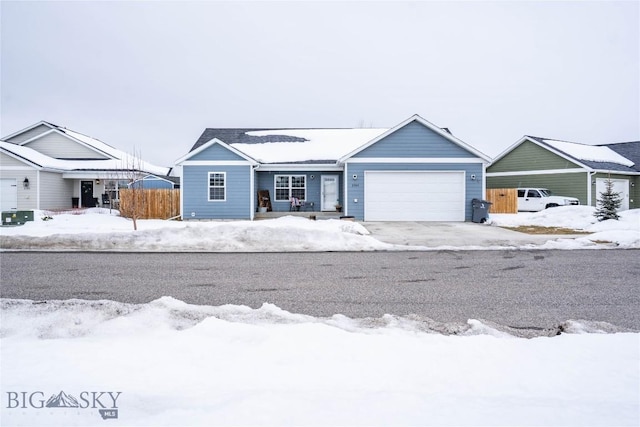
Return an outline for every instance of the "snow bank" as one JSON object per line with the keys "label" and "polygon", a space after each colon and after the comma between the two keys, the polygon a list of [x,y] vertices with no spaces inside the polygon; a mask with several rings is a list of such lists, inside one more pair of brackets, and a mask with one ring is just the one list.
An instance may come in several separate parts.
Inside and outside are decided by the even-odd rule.
{"label": "snow bank", "polygon": [[[116,404],[118,418],[109,420],[109,425],[165,425],[170,426],[227,425],[637,425],[640,383],[638,333],[584,334],[581,322],[567,323],[576,334],[528,339],[516,338],[477,321],[449,328],[452,335],[438,334],[414,319],[386,316],[380,319],[318,318],[290,313],[268,304],[258,309],[241,306],[194,306],[166,297],[147,304],[136,305],[104,301],[67,300],[39,303],[23,300],[2,300],[2,393],[41,391],[43,400],[63,392],[79,401],[93,392],[105,392],[102,402],[110,409],[114,409],[106,393],[119,393]],[[5,404],[0,408],[3,425],[105,425],[98,408],[10,408]]]}
{"label": "snow bank", "polygon": [[629,210],[620,212],[620,220],[608,220],[600,222],[594,217],[595,208],[588,206],[564,206],[532,213],[522,212],[515,214],[490,214],[491,225],[507,227],[532,226],[553,227],[560,227],[588,232],[592,234],[574,239],[560,239],[546,243],[543,248],[567,249],[597,246],[595,242],[610,242],[621,248],[640,248],[640,209]]}
{"label": "snow bank", "polygon": [[41,211],[35,211],[35,221],[14,227],[1,227],[0,234],[3,238],[3,247],[30,249],[130,251],[200,251],[223,252],[276,252],[315,251],[368,251],[393,249],[394,245],[385,244],[371,237],[365,227],[355,221],[331,220],[312,221],[306,218],[290,216],[270,220],[254,221],[208,221],[196,222],[186,221],[138,220],[138,230],[134,234],[131,220],[117,216],[119,212],[96,208],[87,210],[85,214],[67,213],[53,216],[50,220],[42,220],[46,213]]}
{"label": "snow bank", "polygon": [[336,220],[323,220],[313,221],[302,217],[286,216],[278,219],[255,221],[186,221],[138,220],[138,231],[134,232],[131,221],[119,216],[118,212],[100,208],[88,209],[82,214],[70,213],[56,214],[49,220],[43,220],[47,212],[35,211],[35,220],[22,226],[0,227],[1,247],[5,249],[36,250],[144,251],[263,252],[414,250],[499,250],[519,248],[531,249],[640,248],[640,209],[621,212],[621,220],[598,222],[593,216],[594,208],[585,206],[569,206],[555,208],[533,213],[519,213],[515,215],[491,214],[490,224],[501,226],[533,225],[571,228],[594,233],[580,237],[563,238],[558,236],[549,236],[538,244],[526,244],[515,241],[511,244],[498,243],[472,246],[441,246],[435,247],[396,245],[384,243],[372,237],[367,229],[359,222]]}

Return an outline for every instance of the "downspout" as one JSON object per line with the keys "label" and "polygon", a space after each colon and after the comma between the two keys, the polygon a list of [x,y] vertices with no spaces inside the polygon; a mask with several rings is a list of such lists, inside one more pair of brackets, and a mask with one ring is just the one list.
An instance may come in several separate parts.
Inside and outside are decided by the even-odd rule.
{"label": "downspout", "polygon": [[483,162],[482,165],[482,199],[486,199],[487,195],[486,190],[486,172],[487,164]]}
{"label": "downspout", "polygon": [[[183,179],[184,179],[183,174],[184,176],[184,169],[183,165],[179,165],[180,169],[180,215],[179,215],[182,222],[184,219],[184,188],[185,190]],[[116,188],[117,186],[117,180],[116,182]]]}
{"label": "downspout", "polygon": [[256,197],[254,197],[255,189],[255,178],[256,172],[259,168],[261,164],[256,164],[251,166],[250,189],[250,220],[253,221],[255,217],[255,203]]}
{"label": "downspout", "polygon": [[587,183],[587,204],[588,206],[592,206],[592,177],[598,172],[594,171],[591,171],[587,173],[588,182]]}
{"label": "downspout", "polygon": [[[348,190],[347,179],[348,173],[347,168],[348,170],[348,165],[347,163],[343,163],[344,166],[343,171],[343,189],[344,187],[343,195],[343,199],[344,199],[342,204],[344,208],[344,215],[347,216],[349,215],[349,205]],[[337,165],[340,166],[339,162],[337,162]]]}
{"label": "downspout", "polygon": [[40,170],[36,170],[36,209],[40,210]]}

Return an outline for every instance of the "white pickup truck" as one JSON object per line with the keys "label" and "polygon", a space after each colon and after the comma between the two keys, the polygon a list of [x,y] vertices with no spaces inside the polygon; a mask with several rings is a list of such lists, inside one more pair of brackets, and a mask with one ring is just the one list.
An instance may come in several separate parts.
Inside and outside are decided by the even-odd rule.
{"label": "white pickup truck", "polygon": [[539,211],[553,207],[571,205],[579,205],[580,203],[578,199],[573,197],[557,196],[552,194],[550,190],[542,188],[518,188],[518,211]]}

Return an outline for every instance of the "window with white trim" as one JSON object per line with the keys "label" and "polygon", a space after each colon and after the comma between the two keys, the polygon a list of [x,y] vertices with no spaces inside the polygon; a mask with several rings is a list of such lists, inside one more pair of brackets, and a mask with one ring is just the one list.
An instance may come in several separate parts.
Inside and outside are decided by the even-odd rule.
{"label": "window with white trim", "polygon": [[208,175],[209,201],[226,201],[226,172],[209,172]]}
{"label": "window with white trim", "polygon": [[306,175],[275,175],[275,201],[289,201],[294,197],[300,200],[306,200]]}

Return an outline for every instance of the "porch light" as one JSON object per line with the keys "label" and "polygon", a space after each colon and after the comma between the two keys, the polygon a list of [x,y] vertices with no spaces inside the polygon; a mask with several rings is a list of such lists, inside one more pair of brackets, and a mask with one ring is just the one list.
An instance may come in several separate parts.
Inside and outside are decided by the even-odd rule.
{"label": "porch light", "polygon": [[100,179],[96,179],[95,183],[96,181],[96,185],[100,185]]}
{"label": "porch light", "polygon": [[23,188],[25,189],[29,189],[30,187],[29,179],[26,176],[23,182]]}

